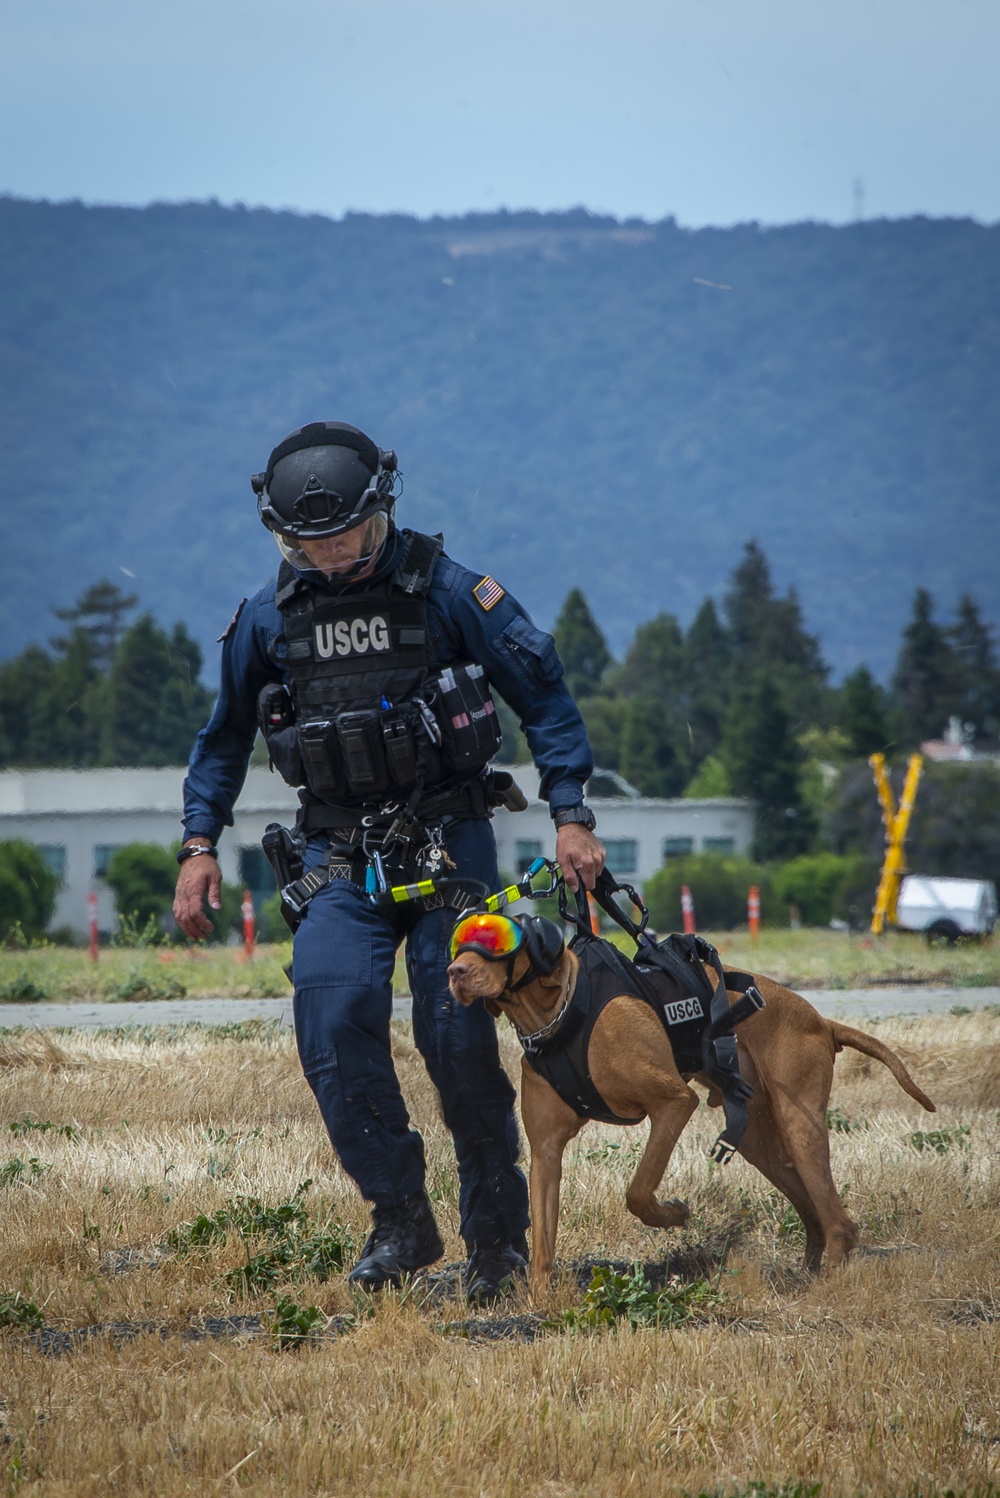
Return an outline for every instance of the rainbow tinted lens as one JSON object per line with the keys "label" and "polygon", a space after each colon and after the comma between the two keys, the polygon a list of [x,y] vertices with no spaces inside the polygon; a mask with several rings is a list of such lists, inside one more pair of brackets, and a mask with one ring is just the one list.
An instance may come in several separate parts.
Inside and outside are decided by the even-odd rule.
{"label": "rainbow tinted lens", "polygon": [[512,920],[499,914],[476,913],[464,917],[455,927],[451,938],[450,953],[452,960],[461,950],[472,949],[490,959],[506,958],[518,950],[523,939],[521,928]]}

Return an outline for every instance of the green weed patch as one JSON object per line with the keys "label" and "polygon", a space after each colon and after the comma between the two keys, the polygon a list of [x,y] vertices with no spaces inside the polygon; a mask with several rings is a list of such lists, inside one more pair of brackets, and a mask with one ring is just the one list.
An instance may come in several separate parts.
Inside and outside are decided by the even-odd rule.
{"label": "green weed patch", "polygon": [[8,1129],[15,1137],[22,1138],[33,1132],[47,1133],[51,1132],[70,1141],[76,1141],[80,1136],[80,1130],[74,1125],[69,1123],[58,1125],[49,1120],[39,1121],[31,1119],[27,1114],[20,1119],[9,1122]]}
{"label": "green weed patch", "polygon": [[906,1141],[911,1147],[919,1152],[931,1152],[942,1155],[955,1148],[963,1150],[970,1148],[971,1126],[959,1125],[931,1130],[921,1130],[915,1131],[906,1136]]}
{"label": "green weed patch", "polygon": [[245,1251],[245,1261],[222,1276],[222,1283],[232,1295],[250,1295],[268,1291],[281,1281],[310,1279],[322,1282],[343,1268],[354,1249],[353,1236],[340,1223],[315,1224],[303,1199],[312,1181],[305,1180],[288,1200],[273,1207],[251,1196],[239,1196],[211,1215],[204,1213],[168,1233],[164,1246],[179,1256],[239,1238]]}
{"label": "green weed patch", "polygon": [[0,1003],[31,1003],[47,1001],[50,997],[49,991],[34,982],[26,972],[19,972],[0,986]]}
{"label": "green weed patch", "polygon": [[302,1306],[286,1294],[278,1299],[270,1322],[269,1329],[273,1344],[278,1350],[286,1350],[300,1346],[311,1337],[318,1323],[325,1320],[322,1312],[314,1305]]}
{"label": "green weed patch", "polygon": [[187,987],[175,974],[153,975],[139,971],[127,972],[119,982],[110,984],[106,990],[106,998],[108,1002],[167,1000],[186,997]]}
{"label": "green weed patch", "polygon": [[15,1185],[33,1184],[39,1181],[47,1174],[51,1167],[33,1156],[26,1160],[15,1155],[0,1165],[0,1188],[6,1188]]}
{"label": "green weed patch", "polygon": [[623,1321],[633,1328],[648,1326],[677,1327],[706,1319],[724,1304],[724,1298],[717,1286],[703,1279],[687,1282],[672,1276],[662,1288],[654,1288],[646,1278],[641,1265],[635,1264],[630,1274],[619,1273],[607,1266],[596,1267],[585,1295],[583,1308],[566,1311],[557,1324],[571,1330],[602,1328]]}
{"label": "green weed patch", "polygon": [[44,1319],[42,1311],[33,1301],[29,1300],[18,1291],[14,1292],[0,1292],[0,1329],[9,1329],[31,1331],[38,1330],[43,1324]]}
{"label": "green weed patch", "polygon": [[839,1108],[835,1107],[827,1110],[826,1117],[826,1125],[829,1132],[848,1134],[866,1131],[870,1126],[867,1120],[863,1119],[851,1120]]}

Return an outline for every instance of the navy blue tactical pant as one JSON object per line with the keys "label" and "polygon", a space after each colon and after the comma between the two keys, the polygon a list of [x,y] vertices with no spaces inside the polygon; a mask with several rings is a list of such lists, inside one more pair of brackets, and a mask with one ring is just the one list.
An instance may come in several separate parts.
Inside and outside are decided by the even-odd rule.
{"label": "navy blue tactical pant", "polygon": [[[390,1026],[394,961],[402,933],[398,914],[378,911],[358,885],[340,880],[331,882],[312,899],[295,938],[293,963],[295,1029],[301,1063],[340,1161],[369,1202],[392,1207],[424,1187],[425,1163],[422,1137],[411,1127],[390,1054]],[[441,1098],[444,1119],[453,1136],[458,1164],[461,1233],[468,1250],[510,1243],[523,1253],[528,1214],[526,1182],[518,1166],[519,1140],[513,1110],[514,1090],[500,1063],[494,1022],[479,1002],[466,1009],[451,998],[447,987],[448,942],[456,917],[450,909],[416,914],[415,907],[407,919],[406,956],[412,994],[414,1039]],[[494,836],[488,820],[465,820],[450,828],[446,842],[458,875],[476,879],[492,890],[499,886]],[[311,839],[305,866],[315,867],[326,859],[326,838]]]}

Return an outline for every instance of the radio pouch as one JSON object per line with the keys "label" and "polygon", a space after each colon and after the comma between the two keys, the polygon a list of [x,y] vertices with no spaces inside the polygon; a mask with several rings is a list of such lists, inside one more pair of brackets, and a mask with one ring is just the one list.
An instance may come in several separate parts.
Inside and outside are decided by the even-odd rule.
{"label": "radio pouch", "polygon": [[441,753],[444,767],[451,772],[464,772],[484,768],[499,749],[502,737],[498,718],[484,669],[478,663],[448,667],[437,678],[437,716],[442,735]]}
{"label": "radio pouch", "polygon": [[299,750],[298,735],[294,722],[294,707],[286,687],[279,683],[268,683],[259,694],[257,705],[258,724],[266,743],[271,764],[288,784],[299,787],[304,783],[305,775]]}

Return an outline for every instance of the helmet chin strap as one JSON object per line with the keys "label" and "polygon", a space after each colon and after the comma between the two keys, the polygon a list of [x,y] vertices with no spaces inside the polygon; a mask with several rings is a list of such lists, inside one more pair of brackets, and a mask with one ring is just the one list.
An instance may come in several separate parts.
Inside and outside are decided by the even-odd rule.
{"label": "helmet chin strap", "polygon": [[[300,546],[289,546],[279,533],[275,532],[275,538],[282,555],[299,571],[317,572],[330,582],[347,583],[360,579],[374,571],[384,551],[392,533],[391,519],[382,538],[370,552],[341,568],[327,569],[316,566]],[[378,516],[373,516],[367,523],[369,530],[376,525]]]}

